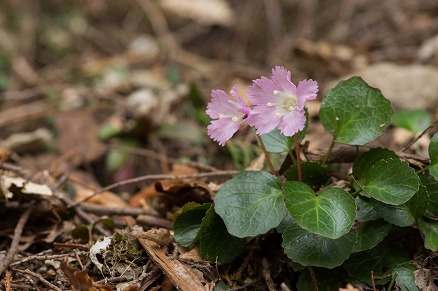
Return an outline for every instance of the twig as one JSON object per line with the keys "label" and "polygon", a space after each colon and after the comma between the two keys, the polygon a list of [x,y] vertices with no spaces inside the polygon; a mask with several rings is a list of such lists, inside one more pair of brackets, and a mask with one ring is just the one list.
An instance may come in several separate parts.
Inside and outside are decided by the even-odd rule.
{"label": "twig", "polygon": [[16,269],[15,271],[19,272],[20,273],[24,273],[32,276],[37,278],[40,281],[46,285],[50,288],[57,291],[61,291],[63,290],[59,288],[51,283],[45,279],[40,275],[29,270],[30,269],[22,270]]}
{"label": "twig", "polygon": [[373,271],[371,271],[371,280],[373,291],[377,291],[376,288],[375,284]]}
{"label": "twig", "polygon": [[62,258],[69,256],[68,254],[59,254],[55,255],[34,255],[26,257],[18,261],[15,261],[10,264],[11,267],[14,266],[27,262],[31,260],[46,260]]}
{"label": "twig", "polygon": [[275,291],[276,289],[270,273],[269,266],[267,261],[266,258],[263,258],[262,261],[262,272],[263,278],[264,278],[269,291]]}
{"label": "twig", "polygon": [[160,216],[159,213],[153,210],[149,210],[140,208],[126,207],[113,207],[101,205],[83,203],[82,205],[81,203],[81,208],[86,211],[89,212],[100,215],[121,215],[136,216],[143,215],[156,216]]}
{"label": "twig", "polygon": [[406,151],[409,147],[410,147],[417,141],[425,134],[430,131],[435,127],[438,125],[438,120],[437,120],[427,128],[419,135],[413,140],[404,147],[401,151],[402,152]]}
{"label": "twig", "polygon": [[8,291],[12,291],[12,280],[13,280],[11,272],[7,270],[5,274],[5,290]]}
{"label": "twig", "polygon": [[7,254],[4,259],[0,263],[0,275],[4,272],[11,262],[18,249],[20,239],[25,225],[34,207],[32,203],[22,214],[15,228],[13,237],[10,248]]}
{"label": "twig", "polygon": [[53,242],[53,246],[60,247],[77,248],[82,248],[88,250],[89,250],[90,247],[89,246],[84,244],[70,243],[63,243]]}
{"label": "twig", "polygon": [[174,224],[170,221],[166,219],[148,215],[141,215],[137,217],[137,222],[145,224],[149,226],[153,226],[162,228],[171,229],[172,229],[173,225]]}
{"label": "twig", "polygon": [[[76,213],[81,219],[87,223],[92,224],[96,221],[91,217],[82,209],[81,205],[74,205],[73,201],[69,198],[67,194],[60,190],[56,191],[60,194],[59,197],[64,204],[65,204],[67,208],[74,208],[74,209]],[[100,225],[95,225],[94,228],[95,229],[103,235],[106,236],[112,236],[111,232],[107,230]]]}
{"label": "twig", "polygon": [[153,180],[165,180],[195,178],[202,178],[220,176],[231,176],[236,174],[240,171],[231,170],[226,171],[219,171],[215,172],[201,173],[189,175],[165,175],[161,174],[153,175],[146,175],[118,182],[107,186],[97,191],[83,199],[75,203],[71,204],[68,208],[76,207],[78,205],[92,198],[101,193],[129,184],[133,184],[146,181]]}

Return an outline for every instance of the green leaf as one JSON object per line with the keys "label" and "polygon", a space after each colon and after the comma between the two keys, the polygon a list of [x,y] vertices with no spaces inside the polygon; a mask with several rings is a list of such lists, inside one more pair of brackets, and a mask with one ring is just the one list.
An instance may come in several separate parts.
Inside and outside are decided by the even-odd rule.
{"label": "green leaf", "polygon": [[175,241],[186,247],[196,242],[196,238],[201,227],[202,220],[206,214],[207,210],[211,207],[212,203],[202,204],[202,205],[193,202],[189,202],[182,207],[178,212],[174,214],[174,225],[173,225]]}
{"label": "green leaf", "polygon": [[[340,268],[332,269],[318,268],[314,267],[313,270],[314,274],[317,279],[318,290],[331,291],[338,291],[339,289],[338,283],[343,281],[341,270],[338,269]],[[296,286],[299,291],[304,291],[313,290],[313,284],[311,276],[308,269],[302,271]]]}
{"label": "green leaf", "polygon": [[278,226],[285,216],[287,212],[282,199],[282,186],[280,181],[277,177],[265,172],[241,172],[223,185],[215,197],[215,211],[224,221],[230,234],[242,238],[263,234]]}
{"label": "green leaf", "polygon": [[427,190],[429,197],[426,215],[431,218],[438,218],[438,180],[435,180],[432,176],[428,175],[420,175],[420,178],[421,184],[425,186]]}
{"label": "green leaf", "polygon": [[420,184],[419,190],[409,201],[403,204],[399,205],[390,205],[374,200],[372,200],[373,207],[380,215],[384,220],[390,223],[398,226],[403,227],[409,226],[415,223],[415,219],[419,218],[423,215],[426,210],[428,203],[428,194],[426,188]]}
{"label": "green leaf", "polygon": [[307,231],[299,226],[298,224],[294,223],[286,229],[282,236],[283,237],[283,241],[282,245],[287,256],[294,261],[305,266],[314,266],[328,268],[333,268],[342,264],[348,257],[353,249],[356,239],[354,231],[337,239],[330,239]]}
{"label": "green leaf", "polygon": [[91,224],[90,226],[84,225],[79,225],[73,229],[71,234],[73,238],[82,240],[80,241],[83,242],[87,242],[90,240],[91,236]]}
{"label": "green leaf", "polygon": [[[116,148],[112,148],[114,149],[110,149],[106,157],[106,166],[109,171],[115,171],[119,169],[125,165],[129,160],[131,157],[132,159],[132,154],[129,153],[121,148],[120,149]],[[138,144],[138,142],[134,140],[128,139],[120,141],[120,144],[125,147],[136,147]]]}
{"label": "green leaf", "polygon": [[360,224],[359,228],[355,230],[357,234],[356,242],[353,249],[353,253],[359,252],[373,248],[385,238],[391,228],[391,225],[381,220],[374,220],[376,221],[371,221]]}
{"label": "green leaf", "polygon": [[420,290],[415,283],[415,277],[414,273],[417,269],[417,268],[414,264],[407,262],[397,266],[394,270],[394,273],[397,273],[396,281],[400,289],[400,290],[413,291],[420,291]]}
{"label": "green leaf", "polygon": [[392,119],[392,123],[397,126],[403,128],[412,132],[416,134],[421,132],[431,125],[431,119],[429,114],[427,111],[420,109],[414,109],[412,110],[405,110],[394,112]]}
{"label": "green leaf", "polygon": [[403,227],[409,226],[415,223],[415,219],[405,204],[397,205],[390,205],[380,202],[376,200],[372,200],[373,206],[376,210],[382,217],[386,221],[390,223],[398,226]]}
{"label": "green leaf", "polygon": [[373,205],[370,198],[362,196],[357,196],[355,199],[357,209],[356,216],[356,220],[363,222],[374,220],[381,218],[380,214],[373,208]]}
{"label": "green leaf", "polygon": [[228,263],[241,253],[245,244],[245,239],[238,238],[229,234],[223,220],[214,211],[213,205],[207,212],[206,215],[202,221],[199,237],[200,243],[200,250],[201,254],[212,262],[220,264]]}
{"label": "green leaf", "polygon": [[290,137],[288,137],[282,134],[278,128],[277,128],[272,131],[268,133],[261,135],[261,137],[265,146],[267,151],[273,153],[280,153],[289,152],[294,145],[295,141],[295,137],[294,136]]}
{"label": "green leaf", "polygon": [[379,246],[370,250],[352,254],[348,260],[343,265],[349,276],[360,280],[369,284],[371,284],[371,273],[372,271],[376,284],[379,285],[384,284],[390,281],[392,272],[399,264],[409,261],[408,255],[402,250],[394,246],[384,246]]}
{"label": "green leaf", "polygon": [[367,195],[386,204],[397,205],[403,204],[412,198],[419,188],[419,178],[411,167],[407,163],[403,162],[398,158],[390,158],[378,161],[364,173],[363,177],[354,177],[357,183]]}
{"label": "green leaf", "polygon": [[206,143],[206,137],[202,127],[193,121],[180,121],[176,123],[172,123],[162,124],[158,131],[158,135],[163,138],[171,140],[179,141],[189,143],[193,145],[201,145]]}
{"label": "green leaf", "polygon": [[289,212],[287,212],[286,215],[280,223],[276,228],[276,231],[279,233],[283,233],[287,227],[288,227],[293,223],[295,223]]}
{"label": "green leaf", "polygon": [[336,239],[349,232],[350,229],[354,222],[356,211],[355,203],[353,198],[348,193],[341,189],[337,188],[332,188],[324,190],[317,196],[309,186],[301,182],[286,182],[284,186],[284,197],[286,207],[299,226],[310,232],[324,236],[332,239]]}
{"label": "green leaf", "polygon": [[380,148],[373,148],[362,154],[356,159],[353,165],[353,175],[356,179],[360,179],[364,177],[373,165],[380,161],[386,159],[391,158],[395,159],[399,157],[392,151],[388,149]]}
{"label": "green leaf", "polygon": [[437,180],[438,180],[438,133],[435,133],[435,134],[432,138],[429,145],[429,155],[431,162],[428,169],[431,175]]}
{"label": "green leaf", "polygon": [[[302,178],[302,182],[310,186],[315,188],[319,187],[327,182],[329,178],[326,174],[327,170],[326,167],[321,166],[319,163],[311,162],[305,162],[301,164]],[[287,181],[298,181],[298,169],[297,165],[294,165],[284,173]]]}
{"label": "green leaf", "polygon": [[367,84],[359,77],[353,77],[347,80],[342,81],[334,88],[328,91],[322,102],[320,112],[320,118],[322,123],[326,130],[332,134],[334,138],[334,142],[355,145],[363,145],[374,140],[383,133],[389,125],[393,111],[390,101],[385,98],[378,89],[371,87]]}
{"label": "green leaf", "polygon": [[438,249],[438,221],[428,221],[424,219],[419,219],[418,222],[419,227],[421,232],[424,236],[424,244],[426,248],[433,251],[437,251]]}

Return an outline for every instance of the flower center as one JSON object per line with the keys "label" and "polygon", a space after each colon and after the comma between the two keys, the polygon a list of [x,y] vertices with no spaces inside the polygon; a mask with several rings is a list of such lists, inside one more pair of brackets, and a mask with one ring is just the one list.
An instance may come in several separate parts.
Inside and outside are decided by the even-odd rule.
{"label": "flower center", "polygon": [[277,116],[281,116],[287,113],[288,112],[293,111],[297,108],[298,104],[298,102],[296,94],[292,92],[274,90],[273,93],[274,94],[276,98],[276,102],[272,103],[273,102],[269,102],[265,105],[272,107],[270,106],[275,106],[278,110],[276,114]]}

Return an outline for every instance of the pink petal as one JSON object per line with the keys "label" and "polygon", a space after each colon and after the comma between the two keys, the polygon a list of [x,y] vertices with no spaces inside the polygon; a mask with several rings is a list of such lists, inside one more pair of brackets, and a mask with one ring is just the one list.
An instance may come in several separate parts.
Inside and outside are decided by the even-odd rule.
{"label": "pink petal", "polygon": [[300,109],[304,108],[304,105],[306,101],[316,99],[318,91],[318,84],[316,81],[309,79],[311,80],[304,80],[300,81],[297,87],[298,107]]}
{"label": "pink petal", "polygon": [[274,90],[280,90],[282,89],[277,86],[276,86],[272,80],[267,78],[263,76],[259,79],[253,81],[253,85],[248,88],[248,97],[252,105],[257,105],[262,104],[264,105],[269,102],[272,102],[272,98],[274,98]]}
{"label": "pink petal", "polygon": [[[219,118],[219,113],[226,114],[233,114],[236,112],[236,108],[234,104],[234,102],[231,98],[228,94],[221,90],[212,90],[211,94],[212,98],[210,102],[208,103],[206,112],[212,119],[216,119]],[[233,101],[233,102],[229,102],[230,100]]]}
{"label": "pink petal", "polygon": [[208,135],[215,141],[216,141],[220,144],[218,145],[224,146],[226,142],[230,139],[239,128],[241,123],[239,122],[235,122],[229,119],[216,119],[218,120],[213,120],[209,126],[207,127],[208,131]]}
{"label": "pink petal", "polygon": [[279,127],[282,133],[286,136],[292,136],[298,132],[304,129],[306,119],[305,115],[304,110],[295,110],[290,113],[283,116],[280,122]]}
{"label": "pink petal", "polygon": [[271,131],[277,127],[281,119],[276,114],[275,108],[261,105],[255,107],[251,110],[250,115],[246,120],[249,125],[256,128],[256,133],[260,135],[267,133]]}
{"label": "pink petal", "polygon": [[294,92],[295,94],[296,90],[296,86],[291,82],[291,72],[283,67],[281,66],[276,66],[272,71],[272,79],[278,88],[279,86],[279,91]]}

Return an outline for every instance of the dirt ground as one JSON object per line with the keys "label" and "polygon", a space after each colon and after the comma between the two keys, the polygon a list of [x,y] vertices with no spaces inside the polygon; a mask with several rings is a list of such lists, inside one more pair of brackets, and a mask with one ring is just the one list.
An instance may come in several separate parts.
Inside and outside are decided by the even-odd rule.
{"label": "dirt ground", "polygon": [[[230,90],[234,83],[243,90],[256,78],[269,75],[272,66],[281,65],[292,71],[292,81],[310,78],[317,80],[321,87],[320,100],[330,82],[383,63],[399,66],[414,65],[435,70],[438,65],[438,2],[434,0],[306,0],[203,0],[133,0],[129,1],[95,0],[66,1],[52,0],[33,1],[3,0],[0,4],[0,290],[160,290],[189,289],[188,280],[201,282],[213,291],[214,282],[222,281],[237,290],[294,290],[297,277],[287,266],[287,259],[279,250],[279,237],[274,235],[252,241],[238,260],[224,267],[205,262],[196,251],[181,250],[171,238],[172,216],[187,201],[210,202],[219,185],[239,170],[249,166],[260,154],[252,133],[244,130],[226,147],[220,147],[207,136],[205,107],[212,89]],[[328,148],[330,137],[323,134],[317,116],[319,101],[308,108],[314,125],[309,132],[310,151]],[[91,243],[118,232],[116,247],[95,260],[107,266],[100,269],[89,258]],[[378,142],[400,149],[413,137],[392,130]],[[181,262],[192,277],[180,283],[172,274]],[[431,105],[424,108],[437,119],[438,98],[436,93]],[[270,258],[269,268],[254,268],[266,258]],[[426,155],[425,148],[419,147],[417,154]],[[161,248],[153,248],[151,242],[157,243]],[[424,82],[438,83],[437,79]]]}

